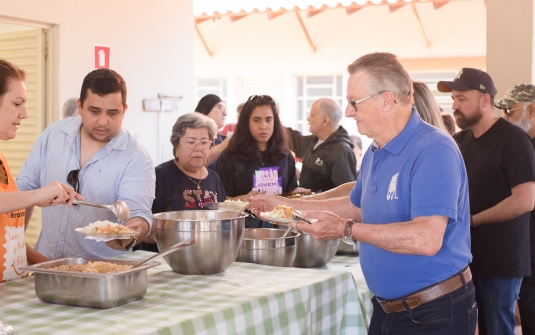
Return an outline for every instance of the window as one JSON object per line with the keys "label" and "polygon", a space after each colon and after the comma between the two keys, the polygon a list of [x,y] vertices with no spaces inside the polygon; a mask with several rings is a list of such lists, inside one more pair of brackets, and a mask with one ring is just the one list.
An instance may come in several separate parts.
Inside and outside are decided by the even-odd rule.
{"label": "window", "polygon": [[196,92],[196,103],[203,97],[208,94],[214,94],[220,97],[225,105],[227,104],[227,82],[226,78],[222,77],[212,77],[208,78],[197,78],[196,81],[195,94]]}
{"label": "window", "polygon": [[339,102],[340,106],[343,106],[343,101],[344,97],[343,90],[343,84],[342,75],[330,75],[328,76],[297,76],[297,102],[296,129],[300,131],[303,134],[309,134],[308,128],[309,129],[307,120],[312,103],[319,98],[331,98]]}

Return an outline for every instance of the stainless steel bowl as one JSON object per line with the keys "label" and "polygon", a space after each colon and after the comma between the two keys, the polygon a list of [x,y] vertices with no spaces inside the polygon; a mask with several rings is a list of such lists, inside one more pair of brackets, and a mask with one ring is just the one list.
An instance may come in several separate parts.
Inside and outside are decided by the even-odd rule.
{"label": "stainless steel bowl", "polygon": [[336,239],[321,241],[315,240],[312,236],[305,232],[300,232],[301,234],[297,239],[297,251],[294,263],[292,264],[296,267],[309,268],[315,268],[324,266],[333,258],[340,244],[345,244],[340,242],[340,238]]}
{"label": "stainless steel bowl", "polygon": [[119,306],[143,298],[147,289],[147,269],[159,265],[159,262],[150,262],[139,267],[115,273],[106,273],[102,274],[56,270],[50,269],[57,266],[71,264],[86,264],[90,261],[110,262],[117,264],[137,265],[139,262],[82,258],[66,258],[46,262],[22,268],[24,270],[34,272],[36,296],[42,301],[52,303],[105,309]]}
{"label": "stainless steel bowl", "polygon": [[301,234],[294,232],[290,232],[285,238],[281,238],[287,229],[252,228],[245,230],[244,240],[236,261],[283,267],[292,267],[296,253],[296,243],[297,237]]}
{"label": "stainless steel bowl", "polygon": [[155,232],[155,237],[159,250],[164,250],[181,241],[188,239],[195,239],[195,244],[187,248],[182,249],[163,257],[164,259],[175,272],[183,274],[200,275],[214,274],[224,272],[236,258],[242,244],[245,227],[245,216],[238,212],[228,211],[205,210],[201,211],[181,211],[160,213],[153,215],[153,228]]}
{"label": "stainless steel bowl", "polygon": [[357,243],[353,245],[350,245],[346,243],[342,242],[340,243],[337,251],[336,254],[341,255],[347,255],[358,256],[359,254],[359,241],[357,241]]}

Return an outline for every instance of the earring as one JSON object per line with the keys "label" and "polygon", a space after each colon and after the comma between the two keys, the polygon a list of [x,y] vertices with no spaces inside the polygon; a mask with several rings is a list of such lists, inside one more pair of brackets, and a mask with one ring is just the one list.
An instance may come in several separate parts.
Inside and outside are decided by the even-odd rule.
{"label": "earring", "polygon": [[177,162],[178,162],[179,158],[175,156],[174,161]]}

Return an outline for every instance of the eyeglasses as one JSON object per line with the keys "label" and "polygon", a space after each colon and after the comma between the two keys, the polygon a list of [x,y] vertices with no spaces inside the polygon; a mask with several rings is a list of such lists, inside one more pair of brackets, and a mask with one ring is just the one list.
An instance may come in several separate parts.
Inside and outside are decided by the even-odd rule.
{"label": "eyeglasses", "polygon": [[212,144],[212,142],[208,140],[195,141],[191,140],[187,140],[183,142],[185,147],[188,149],[192,150],[196,148],[194,147],[200,146],[202,150],[209,149]]}
{"label": "eyeglasses", "polygon": [[67,182],[74,188],[75,192],[80,193],[80,188],[79,175],[80,169],[76,169],[78,170],[73,170],[69,172],[67,178]]}
{"label": "eyeglasses", "polygon": [[[352,105],[355,110],[356,113],[357,109],[356,105],[366,100],[384,93],[388,91],[384,90],[383,90],[376,93],[360,99],[356,100],[355,101],[351,100],[346,96],[347,102],[351,105]],[[397,104],[396,100],[393,102]]]}
{"label": "eyeglasses", "polygon": [[504,108],[502,109],[503,113],[508,116],[511,116],[512,112],[519,109],[523,109],[524,106],[520,106],[522,107],[512,108],[514,109]]}

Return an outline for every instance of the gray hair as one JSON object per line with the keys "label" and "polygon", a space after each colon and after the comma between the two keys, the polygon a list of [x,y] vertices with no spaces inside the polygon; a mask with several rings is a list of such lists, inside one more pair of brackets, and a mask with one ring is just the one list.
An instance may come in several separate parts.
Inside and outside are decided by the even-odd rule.
{"label": "gray hair", "polygon": [[67,100],[66,100],[63,106],[63,118],[67,118],[74,117],[77,111],[78,111],[77,102],[78,98],[71,98]]}
{"label": "gray hair", "polygon": [[368,90],[370,95],[383,90],[394,93],[396,99],[399,103],[406,104],[412,104],[413,96],[412,81],[410,76],[395,54],[380,52],[367,54],[361,57],[348,66],[348,71],[351,76],[360,71],[364,71],[370,75],[369,82],[365,85]]}
{"label": "gray hair", "polygon": [[180,140],[184,135],[187,129],[198,129],[205,128],[208,130],[209,140],[212,142],[216,135],[218,128],[214,120],[200,113],[194,112],[185,114],[179,117],[175,123],[172,129],[172,133],[170,139],[171,143],[173,146],[173,155],[175,154],[175,150],[178,145]]}
{"label": "gray hair", "polygon": [[317,99],[319,103],[319,112],[321,115],[329,117],[330,123],[333,124],[338,124],[342,118],[342,110],[338,102],[332,99],[328,98]]}

